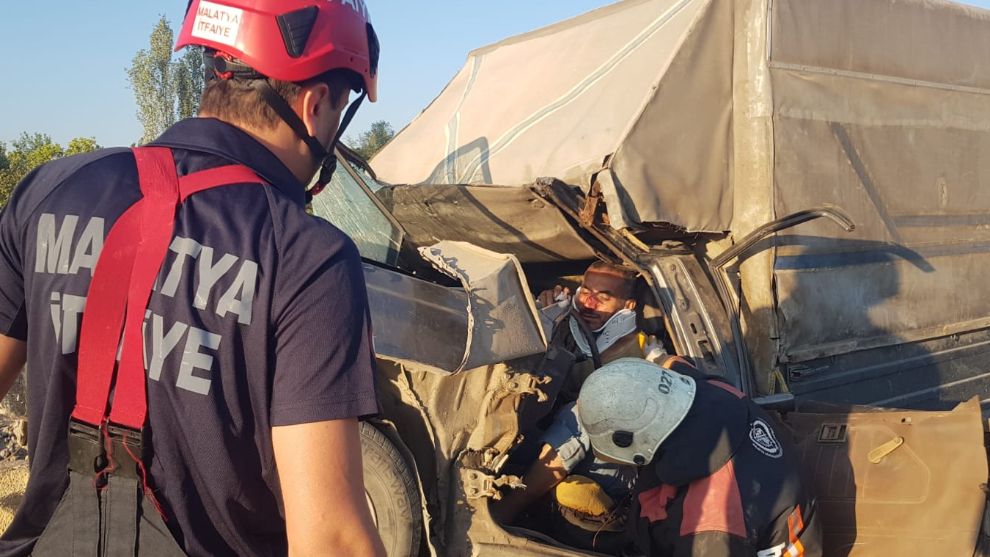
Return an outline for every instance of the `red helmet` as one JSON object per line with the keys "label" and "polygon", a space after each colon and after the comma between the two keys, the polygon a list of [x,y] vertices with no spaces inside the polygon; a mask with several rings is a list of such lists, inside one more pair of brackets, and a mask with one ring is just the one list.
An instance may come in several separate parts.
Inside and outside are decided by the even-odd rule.
{"label": "red helmet", "polygon": [[368,99],[375,102],[377,95],[377,71],[379,46],[363,0],[192,0],[177,41],[176,50],[189,45],[197,45],[216,50],[238,60],[264,76],[283,81],[298,82],[307,80],[333,69],[349,69],[361,76]]}

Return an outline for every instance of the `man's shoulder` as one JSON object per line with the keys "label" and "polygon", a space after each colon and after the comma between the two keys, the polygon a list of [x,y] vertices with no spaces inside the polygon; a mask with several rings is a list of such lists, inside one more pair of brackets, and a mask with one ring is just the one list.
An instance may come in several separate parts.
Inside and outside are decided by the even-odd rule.
{"label": "man's shoulder", "polygon": [[128,148],[119,147],[100,149],[95,151],[73,155],[57,159],[40,166],[34,173],[29,176],[33,184],[57,184],[78,175],[83,172],[110,172],[119,173],[123,171],[131,171],[136,173],[132,151]]}
{"label": "man's shoulder", "polygon": [[273,194],[274,203],[273,210],[279,231],[285,240],[293,242],[293,249],[297,251],[301,247],[318,251],[325,255],[329,253],[340,253],[359,257],[357,247],[350,237],[330,222],[306,212],[304,208],[293,202],[276,190]]}
{"label": "man's shoulder", "polygon": [[136,173],[130,148],[107,148],[57,159],[44,164],[31,171],[19,184],[13,193],[9,205],[16,214],[31,213],[60,186],[84,173],[107,174],[117,174],[129,170]]}
{"label": "man's shoulder", "polygon": [[[107,164],[124,164],[126,160],[133,165],[133,149],[126,147],[111,147],[97,149],[93,151],[66,156],[51,161],[40,167],[51,171],[57,169],[58,171],[71,173],[97,161],[101,161]],[[120,158],[121,154],[128,158]]]}

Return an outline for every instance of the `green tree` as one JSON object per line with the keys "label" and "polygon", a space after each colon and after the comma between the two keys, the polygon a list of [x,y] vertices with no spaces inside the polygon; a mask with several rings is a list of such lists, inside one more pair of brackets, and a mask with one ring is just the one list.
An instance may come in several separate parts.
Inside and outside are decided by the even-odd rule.
{"label": "green tree", "polygon": [[101,148],[101,146],[97,144],[94,138],[80,137],[71,140],[65,150],[65,155],[68,156],[85,153],[97,150]]}
{"label": "green tree", "polygon": [[18,139],[12,142],[13,150],[9,156],[12,169],[16,169],[26,174],[38,166],[56,158],[60,158],[65,155],[64,149],[59,144],[55,143],[49,135],[41,133],[29,134],[25,131]]}
{"label": "green tree", "polygon": [[177,116],[179,120],[197,115],[201,95],[204,85],[204,73],[201,47],[187,47],[185,51],[176,62],[176,78]]}
{"label": "green tree", "polygon": [[353,145],[353,150],[359,154],[367,161],[378,152],[395,134],[391,124],[386,121],[377,121],[372,123],[370,128],[358,136],[357,140],[349,139],[348,143]]}
{"label": "green tree", "polygon": [[179,119],[194,115],[197,111],[203,84],[203,72],[201,51],[194,48],[187,50],[183,55],[173,58],[174,33],[165,17],[161,15],[149,38],[149,49],[139,49],[127,71],[138,109],[136,113],[144,131],[139,143],[144,144],[153,140]]}
{"label": "green tree", "polygon": [[13,187],[10,183],[11,179],[9,176],[10,172],[10,159],[7,151],[8,147],[4,142],[0,142],[0,207],[5,206]]}
{"label": "green tree", "polygon": [[25,132],[16,140],[12,141],[10,145],[0,143],[0,206],[5,205],[14,187],[30,172],[37,167],[52,160],[66,156],[93,151],[100,148],[95,139],[82,137],[72,139],[66,149],[54,142],[48,134],[38,133],[30,134]]}

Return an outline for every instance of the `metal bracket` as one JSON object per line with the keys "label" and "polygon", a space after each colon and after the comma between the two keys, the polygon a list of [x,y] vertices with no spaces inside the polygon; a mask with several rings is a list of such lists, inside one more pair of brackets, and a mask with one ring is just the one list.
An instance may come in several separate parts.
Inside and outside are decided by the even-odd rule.
{"label": "metal bracket", "polygon": [[593,226],[595,222],[595,218],[598,213],[602,198],[601,187],[599,182],[595,181],[592,185],[588,195],[578,215],[580,224],[585,227],[589,228]]}
{"label": "metal bracket", "polygon": [[536,396],[539,402],[546,402],[548,398],[547,394],[539,387],[548,384],[553,380],[551,376],[539,376],[527,373],[513,373],[503,385],[503,388],[507,396],[511,394],[524,395],[532,395]]}
{"label": "metal bracket", "polygon": [[520,489],[526,487],[518,476],[514,476],[508,475],[497,477],[487,474],[477,470],[464,470],[464,476],[463,484],[466,496],[470,499],[490,498],[494,500],[501,500],[502,494],[499,488],[506,487],[513,489]]}
{"label": "metal bracket", "polygon": [[848,431],[848,427],[846,424],[838,423],[822,423],[818,435],[817,439],[819,443],[844,443],[847,441]]}
{"label": "metal bracket", "polygon": [[484,469],[489,470],[496,470],[498,469],[497,465],[500,458],[505,458],[509,455],[502,453],[494,447],[486,447],[480,451],[481,455],[481,464]]}

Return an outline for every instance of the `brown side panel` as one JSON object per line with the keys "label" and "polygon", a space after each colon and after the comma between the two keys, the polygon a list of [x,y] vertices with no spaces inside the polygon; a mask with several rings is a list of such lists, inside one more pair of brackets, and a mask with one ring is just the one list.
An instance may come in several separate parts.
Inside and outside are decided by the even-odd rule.
{"label": "brown side panel", "polygon": [[973,555],[986,499],[981,486],[987,482],[987,454],[984,445],[984,431],[979,404],[974,398],[949,412],[855,411],[831,413],[793,413],[787,420],[796,432],[802,459],[819,505],[818,510],[825,537],[825,556],[936,555],[941,557]]}

